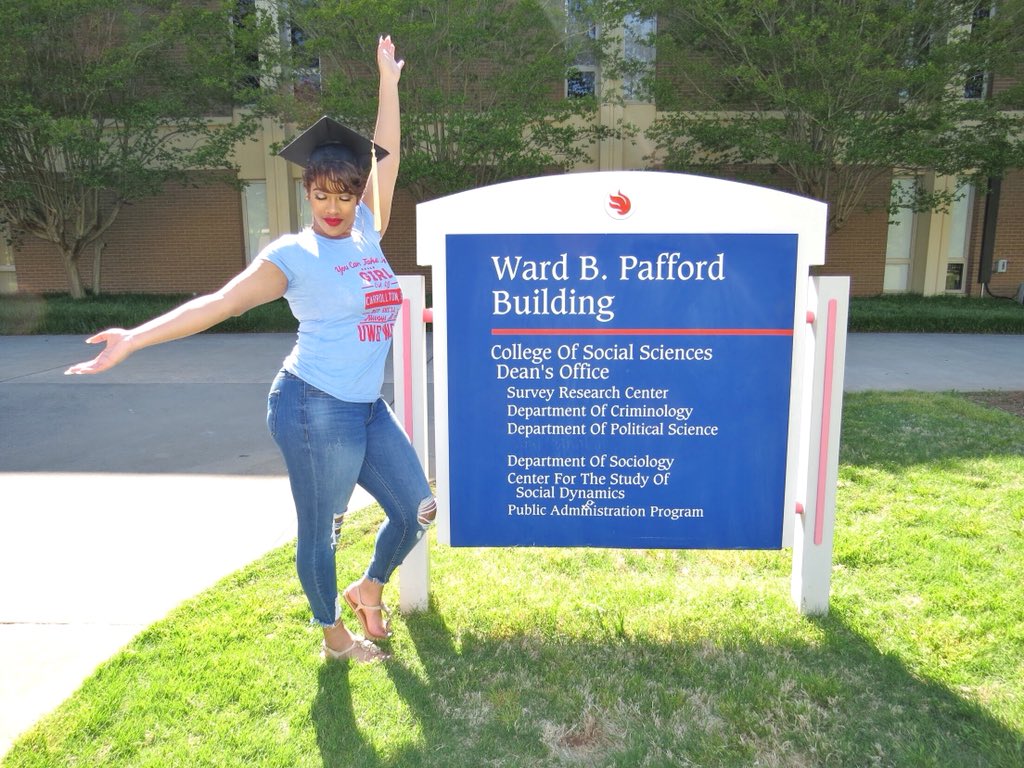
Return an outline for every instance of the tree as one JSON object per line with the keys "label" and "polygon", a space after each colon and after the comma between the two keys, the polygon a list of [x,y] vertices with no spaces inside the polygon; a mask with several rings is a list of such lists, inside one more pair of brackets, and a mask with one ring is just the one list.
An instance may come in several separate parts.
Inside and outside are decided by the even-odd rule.
{"label": "tree", "polygon": [[[650,84],[661,114],[647,133],[656,148],[656,159],[669,170],[702,170],[719,167],[770,167],[783,175],[785,188],[829,202],[831,230],[841,228],[873,183],[897,170],[932,171],[975,184],[1023,164],[1024,117],[1009,110],[1021,106],[1021,85],[982,94],[980,86],[994,74],[1019,75],[1024,31],[1020,0],[1003,0],[990,16],[986,4],[971,0],[780,0],[645,0],[616,3],[620,11],[657,15],[657,73]],[[940,208],[950,202],[950,195],[917,188],[912,199],[891,199],[891,207]]]}
{"label": "tree", "polygon": [[368,133],[372,132],[377,98],[374,50],[377,34],[391,34],[407,64],[403,72],[401,93],[403,140],[400,182],[419,201],[500,181],[565,170],[588,157],[588,149],[603,131],[593,120],[597,106],[594,98],[565,98],[564,79],[586,37],[569,33],[562,0],[435,0],[426,3],[409,0],[327,0],[315,3],[294,0],[280,6],[293,42],[300,42],[295,70],[300,81],[311,65],[320,65],[320,89],[298,88],[293,99],[280,105],[280,114],[289,120],[304,124],[325,112]]}
{"label": "tree", "polygon": [[255,25],[232,24],[233,3],[155,0],[127,3],[117,0],[21,0],[0,5],[0,226],[14,242],[30,235],[54,243],[60,252],[71,296],[81,298],[85,293],[79,265],[90,250],[95,257],[93,289],[98,290],[98,264],[104,236],[124,204],[158,192],[169,180],[193,180],[195,171],[231,170],[230,155],[236,143],[254,131],[254,114],[232,115],[233,100],[250,85],[259,61],[252,46],[266,34]]}

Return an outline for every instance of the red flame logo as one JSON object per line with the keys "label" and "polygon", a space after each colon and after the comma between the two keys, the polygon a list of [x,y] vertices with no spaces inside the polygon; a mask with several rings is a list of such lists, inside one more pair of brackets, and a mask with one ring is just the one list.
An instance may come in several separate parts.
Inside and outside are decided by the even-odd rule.
{"label": "red flame logo", "polygon": [[616,194],[610,195],[608,204],[610,209],[614,211],[620,216],[624,216],[628,215],[631,209],[631,202],[629,198],[620,191]]}

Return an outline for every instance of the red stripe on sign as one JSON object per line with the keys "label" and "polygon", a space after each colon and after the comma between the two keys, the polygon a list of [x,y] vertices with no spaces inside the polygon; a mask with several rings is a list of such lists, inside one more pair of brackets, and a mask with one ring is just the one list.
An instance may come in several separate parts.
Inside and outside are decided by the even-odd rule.
{"label": "red stripe on sign", "polygon": [[403,326],[403,361],[404,371],[403,394],[405,429],[410,441],[415,439],[414,432],[413,407],[412,340],[411,300],[403,299],[401,309],[401,314]]}
{"label": "red stripe on sign", "polygon": [[580,336],[628,336],[643,335],[666,336],[696,336],[700,335],[721,336],[793,336],[793,330],[788,328],[772,329],[715,329],[647,328],[600,329],[590,328],[567,329],[549,328],[492,328],[491,335],[500,335],[549,336],[553,335]]}
{"label": "red stripe on sign", "polygon": [[818,470],[813,541],[815,545],[822,545],[825,518],[825,502],[828,461],[828,448],[830,436],[833,381],[833,372],[835,353],[837,300],[833,299],[828,302],[827,316],[821,424],[818,461]]}

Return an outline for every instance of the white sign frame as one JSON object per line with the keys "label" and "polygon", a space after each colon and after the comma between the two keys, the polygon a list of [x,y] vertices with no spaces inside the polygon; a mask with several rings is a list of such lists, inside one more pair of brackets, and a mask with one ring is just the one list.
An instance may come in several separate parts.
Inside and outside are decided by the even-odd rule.
{"label": "white sign frame", "polygon": [[[447,235],[476,234],[796,234],[797,256],[793,319],[792,372],[783,517],[783,547],[792,546],[797,532],[800,552],[794,554],[792,596],[803,613],[827,612],[841,394],[849,279],[824,284],[824,292],[833,298],[830,328],[834,334],[839,321],[841,339],[829,341],[831,371],[823,372],[824,352],[810,323],[816,319],[821,284],[809,278],[811,266],[824,264],[828,206],[819,201],[738,182],[674,173],[624,171],[570,174],[503,183],[419,204],[417,208],[417,257],[419,265],[432,267],[436,466],[439,543],[450,544],[450,473],[449,454],[446,246]],[[820,527],[816,537],[805,534],[808,515],[798,516],[808,499],[821,510],[819,478],[824,471],[832,490],[825,489],[832,514],[826,523],[827,546],[822,546]],[[835,423],[826,446],[829,456],[820,456],[814,441],[821,425],[821,388],[824,381],[838,388],[839,396],[824,395]],[[628,198],[628,209],[608,203],[617,196]],[[426,587],[415,602],[425,606]],[[841,297],[837,320],[835,299]],[[813,465],[822,467],[820,472],[807,470]]]}

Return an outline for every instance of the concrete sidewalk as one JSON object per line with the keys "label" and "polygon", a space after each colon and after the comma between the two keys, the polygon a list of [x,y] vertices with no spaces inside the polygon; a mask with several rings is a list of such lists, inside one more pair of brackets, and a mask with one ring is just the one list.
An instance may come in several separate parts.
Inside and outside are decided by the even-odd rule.
{"label": "concrete sidewalk", "polygon": [[1015,391],[1024,390],[1024,335],[896,334],[878,334],[849,334],[844,391],[884,390],[953,391],[977,391],[992,390]]}
{"label": "concrete sidewalk", "polygon": [[[204,335],[150,349],[100,377],[64,377],[63,369],[96,353],[77,337],[0,337],[0,670],[0,754],[5,753],[16,736],[74,692],[95,667],[177,604],[294,537],[294,518],[284,467],[264,425],[267,387],[294,341],[291,334]],[[857,334],[848,337],[846,391],[883,390],[1024,390],[1024,336]],[[371,503],[362,491],[350,506],[355,510]]]}
{"label": "concrete sidewalk", "polygon": [[[265,427],[266,389],[295,340],[293,334],[200,336],[148,350],[102,376],[63,376],[68,364],[92,357],[96,350],[77,337],[0,337],[0,648],[0,756],[8,750],[15,737],[73,693],[90,673],[137,634],[184,600],[203,591],[223,577],[295,538],[295,518],[282,460]],[[359,509],[373,501],[359,488],[350,508]]]}

